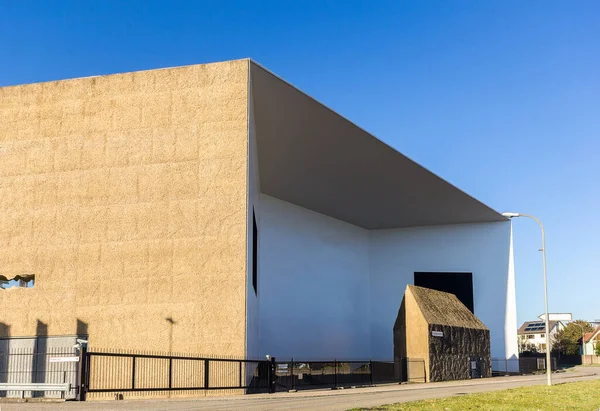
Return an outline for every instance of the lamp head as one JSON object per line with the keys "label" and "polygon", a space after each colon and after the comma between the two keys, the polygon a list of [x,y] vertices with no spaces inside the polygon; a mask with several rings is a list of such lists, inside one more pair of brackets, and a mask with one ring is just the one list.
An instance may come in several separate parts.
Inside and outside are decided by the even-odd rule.
{"label": "lamp head", "polygon": [[509,218],[519,217],[520,215],[519,213],[509,212],[506,212],[502,213],[503,216]]}

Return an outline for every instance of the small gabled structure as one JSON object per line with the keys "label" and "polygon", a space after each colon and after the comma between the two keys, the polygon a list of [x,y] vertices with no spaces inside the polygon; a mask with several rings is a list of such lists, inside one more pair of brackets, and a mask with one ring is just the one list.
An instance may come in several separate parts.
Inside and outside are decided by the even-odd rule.
{"label": "small gabled structure", "polygon": [[[583,355],[596,355],[596,348],[600,343],[600,325],[591,332],[585,333],[583,340],[583,344],[579,352]],[[578,341],[578,343],[582,343],[581,337]]]}
{"label": "small gabled structure", "polygon": [[491,377],[490,332],[486,326],[453,294],[416,286],[408,285],[394,326],[394,356],[397,372],[407,376],[410,382],[414,373],[422,374],[422,370],[411,370],[409,359],[407,367],[403,359],[423,358],[425,362],[425,381],[430,382],[485,377]]}

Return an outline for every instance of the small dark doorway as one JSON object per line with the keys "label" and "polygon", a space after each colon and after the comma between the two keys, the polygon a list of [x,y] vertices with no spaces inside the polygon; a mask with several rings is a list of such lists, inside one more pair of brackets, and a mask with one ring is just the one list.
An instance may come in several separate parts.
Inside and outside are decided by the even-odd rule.
{"label": "small dark doorway", "polygon": [[482,378],[483,376],[483,358],[479,357],[471,357],[469,363],[470,367],[470,377],[471,379]]}
{"label": "small dark doorway", "polygon": [[454,294],[471,312],[474,312],[473,291],[473,286],[472,273],[437,272],[414,272],[414,285],[417,286]]}

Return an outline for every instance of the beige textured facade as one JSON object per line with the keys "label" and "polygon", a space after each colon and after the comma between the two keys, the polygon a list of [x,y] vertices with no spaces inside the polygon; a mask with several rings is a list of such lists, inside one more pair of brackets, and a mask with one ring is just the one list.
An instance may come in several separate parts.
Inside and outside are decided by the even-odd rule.
{"label": "beige textured facade", "polygon": [[35,274],[35,287],[0,290],[1,337],[89,334],[90,347],[180,352],[245,357],[247,267],[248,103],[249,60],[228,62],[0,88],[0,274],[9,277],[25,274]]}
{"label": "beige textured facade", "polygon": [[[424,378],[424,382],[429,380],[430,359],[428,345],[429,341],[428,324],[420,309],[410,286],[407,286],[398,314],[394,327],[394,359],[396,374],[405,373],[407,381],[420,381]],[[402,359],[411,359],[416,361],[411,364],[410,360],[405,367],[402,364]],[[399,367],[404,367],[403,370]]]}

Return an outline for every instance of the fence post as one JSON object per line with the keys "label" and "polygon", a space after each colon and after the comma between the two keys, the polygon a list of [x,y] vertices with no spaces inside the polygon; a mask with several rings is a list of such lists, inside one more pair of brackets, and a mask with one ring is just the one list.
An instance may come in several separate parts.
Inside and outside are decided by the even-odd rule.
{"label": "fence post", "polygon": [[204,389],[207,390],[209,389],[209,361],[210,360],[206,359],[204,361]]}
{"label": "fence post", "polygon": [[172,389],[172,365],[173,359],[171,356],[169,359],[169,389]]}
{"label": "fence post", "polygon": [[294,368],[294,360],[292,356],[291,361],[291,390],[293,390],[295,389],[295,385]]}
{"label": "fence post", "polygon": [[334,388],[337,388],[338,386],[338,376],[337,363],[337,359],[335,359],[334,362],[334,368],[335,372],[334,377]]}
{"label": "fence post", "polygon": [[135,381],[136,363],[136,356],[133,356],[132,359],[132,376],[131,387],[133,391],[135,388]]}
{"label": "fence post", "polygon": [[275,357],[271,357],[270,361],[269,380],[269,392],[270,394],[275,393],[276,381],[276,361]]}
{"label": "fence post", "polygon": [[370,384],[372,387],[373,383],[373,363],[371,358],[369,361],[370,379]]}
{"label": "fence post", "polygon": [[93,355],[88,352],[86,352],[85,361],[85,370],[86,368],[84,384],[85,388],[84,392],[87,396],[87,393],[89,390],[91,386],[90,380],[91,378],[91,360],[92,356]]}
{"label": "fence post", "polygon": [[76,399],[79,401],[85,401],[86,399],[87,382],[89,381],[89,370],[87,358],[87,344],[82,343],[80,349],[79,355],[78,374],[78,390]]}

